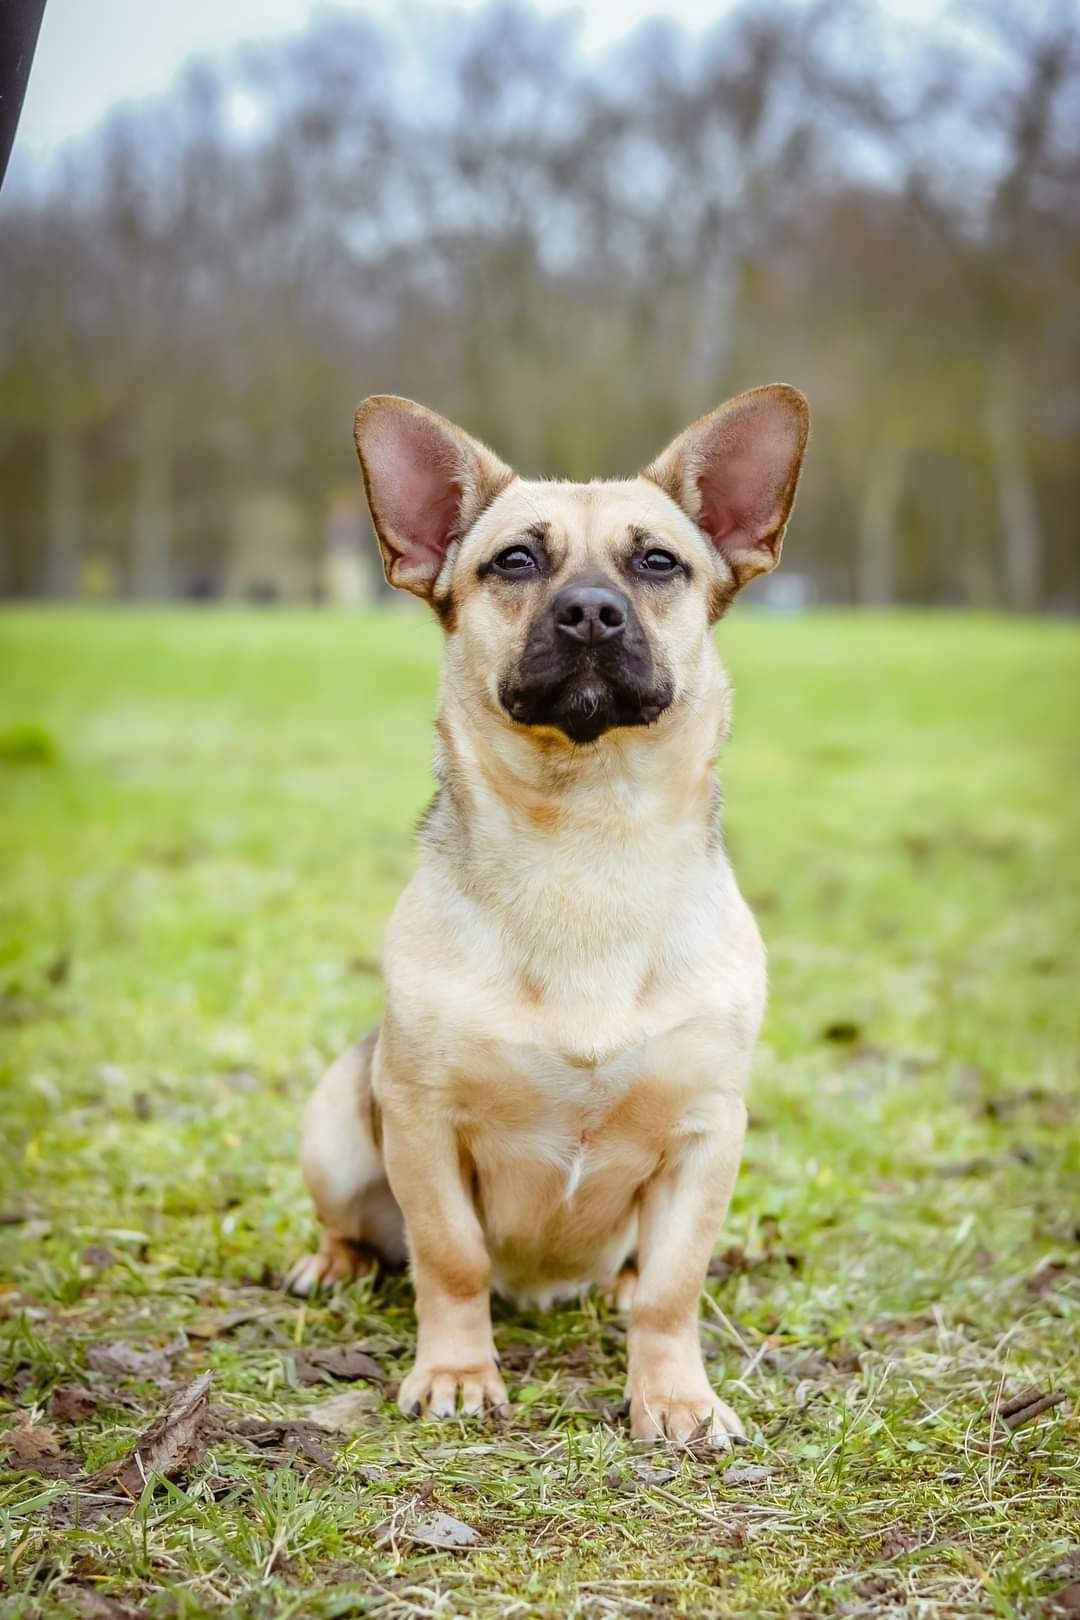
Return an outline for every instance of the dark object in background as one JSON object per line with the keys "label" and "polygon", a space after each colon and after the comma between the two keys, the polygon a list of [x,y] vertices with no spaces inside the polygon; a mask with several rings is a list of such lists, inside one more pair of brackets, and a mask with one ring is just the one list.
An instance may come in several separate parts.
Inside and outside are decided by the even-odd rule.
{"label": "dark object in background", "polygon": [[4,179],[22,107],[45,6],[45,0],[5,0],[0,9],[0,187]]}

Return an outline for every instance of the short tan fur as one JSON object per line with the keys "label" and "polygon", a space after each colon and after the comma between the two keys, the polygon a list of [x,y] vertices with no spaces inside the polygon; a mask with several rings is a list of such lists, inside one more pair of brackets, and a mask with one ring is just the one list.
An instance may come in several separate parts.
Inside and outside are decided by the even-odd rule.
{"label": "short tan fur", "polygon": [[797,390],[777,384],[742,395],[693,424],[637,478],[580,485],[519,479],[490,450],[430,410],[390,395],[367,399],[356,415],[356,440],[388,580],[431,601],[447,631],[436,744],[440,793],[425,825],[418,868],[389,922],[385,954],[386,1006],[381,1029],[332,1065],[306,1110],[301,1163],[325,1232],[318,1252],[294,1266],[289,1285],[300,1294],[356,1274],[371,1250],[412,1267],[419,1329],[416,1362],[399,1391],[403,1411],[444,1416],[505,1406],[491,1325],[490,1289],[539,1305],[591,1285],[610,1286],[629,1313],[628,1400],[634,1437],[726,1446],[743,1435],[737,1414],[712,1391],[700,1353],[697,1304],[740,1161],[745,1121],[743,1095],[765,999],[765,952],[718,835],[715,763],[730,726],[730,688],[713,647],[712,627],[742,584],[777,563],[807,441],[808,407]]}

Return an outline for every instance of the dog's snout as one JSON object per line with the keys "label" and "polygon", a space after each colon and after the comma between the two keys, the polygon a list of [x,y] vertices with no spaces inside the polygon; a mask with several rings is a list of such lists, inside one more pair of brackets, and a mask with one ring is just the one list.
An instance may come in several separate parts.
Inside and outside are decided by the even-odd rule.
{"label": "dog's snout", "polygon": [[558,632],[581,643],[594,643],[620,636],[627,626],[628,602],[622,593],[610,586],[591,584],[570,584],[560,592],[554,601],[554,615]]}

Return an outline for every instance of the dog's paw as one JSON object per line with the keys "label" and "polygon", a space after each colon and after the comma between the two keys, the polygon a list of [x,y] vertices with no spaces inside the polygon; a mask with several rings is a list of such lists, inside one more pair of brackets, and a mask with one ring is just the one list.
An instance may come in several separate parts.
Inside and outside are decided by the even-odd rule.
{"label": "dog's paw", "polygon": [[630,1421],[632,1437],[636,1440],[655,1443],[664,1441],[683,1446],[700,1446],[719,1451],[729,1451],[733,1445],[746,1443],[745,1431],[736,1413],[710,1391],[685,1394],[645,1387],[630,1394]]}
{"label": "dog's paw", "polygon": [[324,1234],[318,1250],[314,1253],[300,1257],[287,1273],[283,1286],[286,1292],[302,1297],[308,1297],[364,1275],[372,1268],[372,1258],[358,1244]]}
{"label": "dog's paw", "polygon": [[415,1418],[426,1412],[434,1418],[451,1418],[456,1415],[475,1416],[486,1413],[501,1418],[509,1415],[509,1407],[506,1389],[493,1359],[486,1358],[471,1365],[457,1367],[418,1363],[401,1383],[397,1404],[404,1415]]}

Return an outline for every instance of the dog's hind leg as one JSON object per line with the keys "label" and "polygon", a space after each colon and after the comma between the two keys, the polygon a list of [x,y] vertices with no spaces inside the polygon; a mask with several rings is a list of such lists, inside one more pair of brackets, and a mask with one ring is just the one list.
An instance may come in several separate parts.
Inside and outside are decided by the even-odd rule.
{"label": "dog's hind leg", "polygon": [[602,1292],[612,1307],[621,1315],[628,1315],[632,1307],[638,1280],[638,1272],[636,1256],[632,1255],[623,1263],[618,1272],[603,1285]]}
{"label": "dog's hind leg", "polygon": [[286,1290],[303,1297],[366,1273],[378,1258],[394,1269],[407,1260],[402,1215],[387,1182],[374,1126],[370,1079],[372,1058],[378,1030],[342,1054],[323,1075],[305,1110],[300,1164],[323,1230],[318,1250],[297,1260],[285,1279]]}

